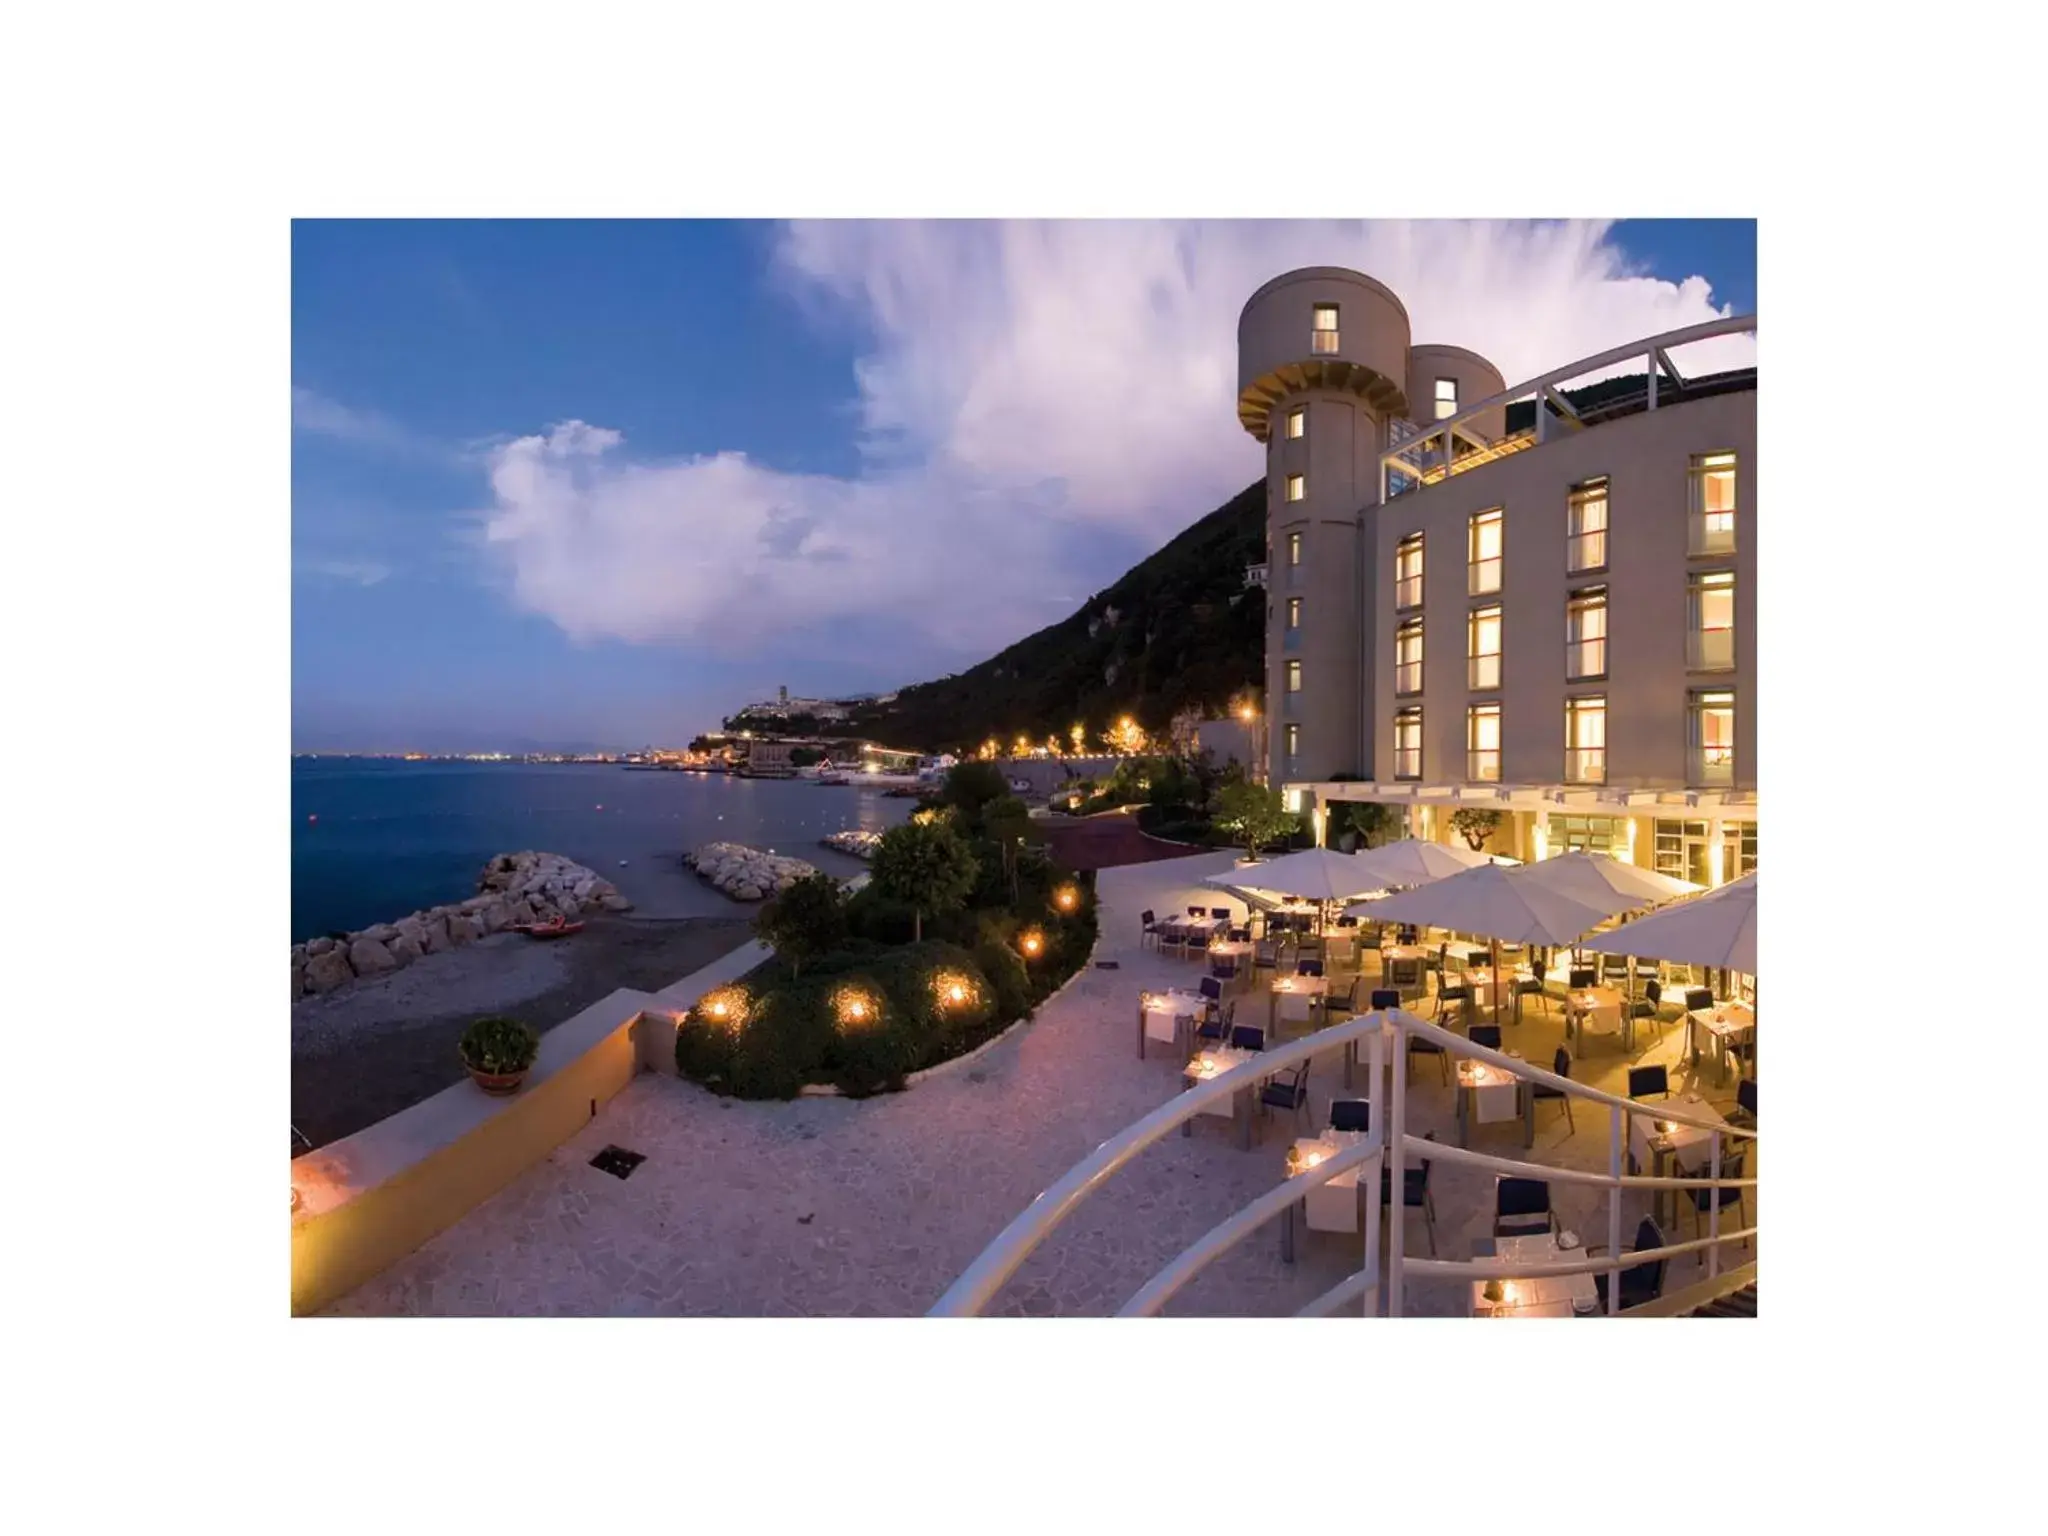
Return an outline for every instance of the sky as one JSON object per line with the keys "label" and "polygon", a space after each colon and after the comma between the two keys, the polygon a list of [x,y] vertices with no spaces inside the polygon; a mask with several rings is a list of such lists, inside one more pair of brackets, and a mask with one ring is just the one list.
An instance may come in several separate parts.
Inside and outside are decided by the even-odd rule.
{"label": "sky", "polygon": [[[1235,420],[1235,326],[1242,304],[1264,280],[1299,265],[1340,265],[1368,272],[1402,295],[1417,342],[1451,342],[1481,352],[1512,382],[1639,337],[1755,308],[1755,222],[1132,222],[297,221],[292,238],[292,729],[294,750],[472,751],[681,744],[754,698],[884,691],[962,669],[1073,611],[1150,552],[1259,476],[1262,451]],[[1751,337],[1697,344],[1677,358],[1689,373],[1753,362]]]}

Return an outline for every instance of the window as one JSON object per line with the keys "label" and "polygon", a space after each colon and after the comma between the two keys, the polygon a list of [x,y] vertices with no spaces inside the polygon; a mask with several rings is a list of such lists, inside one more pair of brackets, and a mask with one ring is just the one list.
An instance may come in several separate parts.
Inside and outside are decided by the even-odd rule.
{"label": "window", "polygon": [[1285,751],[1290,763],[1300,754],[1300,725],[1295,723],[1288,723],[1285,727]]}
{"label": "window", "polygon": [[1396,666],[1395,689],[1397,695],[1410,695],[1422,692],[1423,638],[1423,620],[1416,618],[1404,622],[1398,626],[1396,634]]}
{"label": "window", "polygon": [[1420,607],[1423,601],[1423,534],[1417,533],[1402,539],[1397,547],[1395,567],[1396,588],[1395,605],[1397,609]]}
{"label": "window", "polygon": [[1654,821],[1654,867],[1658,873],[1703,886],[1710,885],[1709,848],[1709,822],[1703,821],[1660,820]]}
{"label": "window", "polygon": [[1288,411],[1286,423],[1286,438],[1291,439],[1302,439],[1305,434],[1305,408],[1296,408]]}
{"label": "window", "polygon": [[1736,485],[1736,456],[1732,451],[1693,456],[1690,478],[1689,553],[1695,555],[1727,554],[1735,551]]}
{"label": "window", "polygon": [[1297,694],[1302,691],[1302,663],[1298,660],[1291,659],[1286,662],[1286,693]]}
{"label": "window", "polygon": [[1620,818],[1596,816],[1565,816],[1552,814],[1548,819],[1548,850],[1551,855],[1579,851],[1612,856],[1618,848],[1625,850],[1627,841]]}
{"label": "window", "polygon": [[1316,305],[1313,311],[1312,351],[1317,354],[1335,353],[1339,346],[1339,311],[1336,305]]}
{"label": "window", "polygon": [[1443,420],[1456,414],[1458,409],[1458,385],[1455,379],[1437,378],[1434,387],[1434,416],[1436,420]]}
{"label": "window", "polygon": [[1608,482],[1605,476],[1572,487],[1568,502],[1568,574],[1606,569],[1607,564]]}
{"label": "window", "polygon": [[1600,678],[1606,676],[1607,592],[1605,586],[1573,592],[1567,601],[1567,681]]}
{"label": "window", "polygon": [[1572,697],[1566,700],[1566,783],[1604,784],[1606,775],[1605,752],[1605,720],[1606,702],[1604,696]]}
{"label": "window", "polygon": [[1735,723],[1734,694],[1729,691],[1696,691],[1691,694],[1689,704],[1689,784],[1703,787],[1732,785],[1734,777],[1734,735]]}
{"label": "window", "polygon": [[1292,630],[1297,630],[1301,627],[1302,609],[1302,598],[1292,597],[1287,600],[1287,629]]}
{"label": "window", "polygon": [[1291,474],[1286,477],[1285,488],[1285,497],[1288,502],[1299,502],[1305,498],[1305,474]]}
{"label": "window", "polygon": [[1404,780],[1418,780],[1421,776],[1422,711],[1419,707],[1410,707],[1396,713],[1394,728],[1394,778]]}
{"label": "window", "polygon": [[1288,533],[1288,562],[1291,567],[1298,567],[1302,564],[1303,544],[1303,535],[1298,531]]}
{"label": "window", "polygon": [[1754,870],[1757,863],[1757,824],[1753,822],[1732,822],[1724,824],[1723,881],[1735,879]]}
{"label": "window", "polygon": [[1468,622],[1468,688],[1472,690],[1491,690],[1501,687],[1501,608],[1497,603],[1472,610]]}
{"label": "window", "polygon": [[1497,593],[1501,590],[1502,574],[1503,513],[1499,508],[1473,515],[1470,520],[1468,539],[1468,593],[1474,595]]}
{"label": "window", "polygon": [[1474,782],[1499,782],[1501,775],[1500,746],[1501,706],[1496,703],[1469,706],[1468,710],[1467,779]]}
{"label": "window", "polygon": [[1734,668],[1734,627],[1735,573],[1730,571],[1696,573],[1689,581],[1688,624],[1688,669],[1694,671],[1728,671]]}

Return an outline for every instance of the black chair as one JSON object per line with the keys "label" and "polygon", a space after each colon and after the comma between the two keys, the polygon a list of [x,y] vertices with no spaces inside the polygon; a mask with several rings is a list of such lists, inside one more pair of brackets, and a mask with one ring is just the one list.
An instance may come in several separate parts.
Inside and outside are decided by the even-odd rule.
{"label": "black chair", "polygon": [[1468,1038],[1472,1044],[1496,1050],[1500,1050],[1502,1041],[1501,1029],[1498,1025],[1482,1024],[1473,1024],[1467,1031]]}
{"label": "black chair", "polygon": [[1356,928],[1360,926],[1360,921],[1356,916],[1348,915],[1340,915],[1336,918],[1334,926],[1344,929]]}
{"label": "black chair", "polygon": [[1266,1031],[1260,1026],[1232,1026],[1229,1036],[1229,1045],[1235,1049],[1261,1052],[1265,1049]]}
{"label": "black chair", "polygon": [[1556,1230],[1556,1218],[1551,1206],[1550,1189],[1546,1180],[1504,1176],[1496,1182],[1496,1215],[1494,1225],[1494,1237],[1536,1235]]}
{"label": "black chair", "polygon": [[[1575,1122],[1572,1116],[1571,1095],[1565,1091],[1535,1082],[1530,1089],[1535,1100],[1553,1100],[1562,1101],[1571,1130],[1575,1135]],[[1552,1071],[1555,1076],[1569,1078],[1572,1058],[1564,1047],[1560,1046],[1555,1053]]]}
{"label": "black chair", "polygon": [[1418,927],[1412,925],[1399,925],[1397,929],[1397,945],[1413,946],[1418,944],[1420,936]]}
{"label": "black chair", "polygon": [[1400,1004],[1400,993],[1392,988],[1376,988],[1370,995],[1371,1011],[1382,1011],[1399,1008]]}
{"label": "black chair", "polygon": [[1370,1129],[1369,1101],[1361,1099],[1338,1099],[1332,1101],[1330,1109],[1330,1129],[1338,1131],[1363,1133]]}
{"label": "black chair", "polygon": [[1206,914],[1205,909],[1198,905],[1189,905],[1186,910],[1189,917],[1198,919],[1203,918]]}
{"label": "black chair", "polygon": [[1227,937],[1230,942],[1249,943],[1251,939],[1251,931],[1249,926],[1231,927],[1227,932]]}
{"label": "black chair", "polygon": [[1600,961],[1599,969],[1603,981],[1618,981],[1626,985],[1631,974],[1628,956],[1603,952]]}
{"label": "black chair", "polygon": [[1542,959],[1533,959],[1530,966],[1531,972],[1530,978],[1517,980],[1514,987],[1518,1016],[1521,997],[1535,995],[1548,1015],[1548,995],[1546,989],[1545,967]]}
{"label": "black chair", "polygon": [[1662,987],[1659,981],[1653,979],[1646,982],[1643,997],[1634,1001],[1630,1006],[1631,1017],[1637,1019],[1649,1019],[1656,1025],[1658,1034],[1661,1039],[1663,1021],[1660,1014],[1662,998]]}
{"label": "black chair", "polygon": [[1255,942],[1253,953],[1253,965],[1254,975],[1261,970],[1277,971],[1278,961],[1278,943],[1270,938]]}
{"label": "black chair", "polygon": [[1208,915],[1213,918],[1227,922],[1232,917],[1231,909],[1220,907],[1209,908]]}
{"label": "black chair", "polygon": [[1485,950],[1474,950],[1466,952],[1465,961],[1466,969],[1478,969],[1487,967],[1491,959],[1490,952]]}
{"label": "black chair", "polygon": [[[1403,1211],[1419,1208],[1424,1212],[1430,1255],[1436,1256],[1433,1201],[1430,1182],[1432,1160],[1424,1158],[1418,1167],[1408,1167],[1403,1170]],[[1391,1166],[1383,1163],[1381,1171],[1381,1206],[1383,1213],[1391,1204]],[[1436,1135],[1432,1132],[1423,1139],[1434,1141]]]}
{"label": "black chair", "polygon": [[1661,1064],[1631,1067],[1628,1073],[1628,1097],[1637,1101],[1658,1094],[1668,1099],[1670,1093],[1667,1068]]}
{"label": "black chair", "polygon": [[[1619,1271],[1618,1308],[1623,1311],[1655,1301],[1661,1294],[1664,1280],[1665,1260],[1657,1259]],[[1639,1224],[1631,1252],[1649,1252],[1664,1247],[1665,1238],[1654,1221],[1646,1217]],[[1603,1310],[1607,1302],[1609,1276],[1605,1271],[1593,1276]],[[1604,1244],[1585,1250],[1589,1258],[1606,1253]]]}
{"label": "black chair", "polygon": [[1262,1088],[1259,1095],[1259,1104],[1262,1112],[1274,1108],[1283,1108],[1294,1112],[1298,1118],[1305,1118],[1309,1099],[1307,1081],[1310,1063],[1303,1061],[1289,1077],[1271,1079]]}
{"label": "black chair", "polygon": [[1209,961],[1211,975],[1221,981],[1230,981],[1236,978],[1239,968],[1238,957],[1234,954],[1217,954],[1211,953]]}
{"label": "black chair", "polygon": [[1446,1025],[1449,1005],[1455,1003],[1459,1005],[1461,1012],[1465,1011],[1473,995],[1471,987],[1461,984],[1439,986],[1437,994],[1437,1008],[1434,1021],[1440,1025]]}
{"label": "black chair", "polygon": [[1222,1004],[1221,1009],[1211,1009],[1197,1022],[1196,1035],[1198,1040],[1222,1042],[1228,1039],[1234,1023],[1235,1000]]}
{"label": "black chair", "polygon": [[1198,986],[1199,993],[1207,1002],[1206,1013],[1214,1013],[1221,1001],[1222,991],[1220,979],[1214,976],[1201,977]]}
{"label": "black chair", "polygon": [[1591,988],[1597,984],[1597,973],[1592,967],[1571,967],[1568,973],[1568,990],[1579,991]]}
{"label": "black chair", "polygon": [[1325,973],[1324,961],[1316,959],[1301,959],[1296,962],[1296,975],[1304,977],[1322,977]]}
{"label": "black chair", "polygon": [[1149,936],[1153,938],[1156,944],[1159,928],[1154,911],[1148,909],[1141,913],[1142,930],[1141,935],[1141,950],[1144,944],[1145,938]]}
{"label": "black chair", "polygon": [[1728,1116],[1729,1123],[1755,1128],[1757,1124],[1757,1102],[1756,1079],[1746,1078],[1737,1086],[1735,1107]]}
{"label": "black chair", "polygon": [[[1722,1188],[1696,1188],[1683,1191],[1692,1210],[1696,1238],[1702,1235],[1702,1217],[1718,1205],[1724,1209],[1730,1205],[1738,1206],[1738,1225],[1746,1228],[1746,1188],[1738,1186]],[[1744,1177],[1747,1149],[1730,1153],[1724,1146],[1721,1162],[1720,1176],[1725,1179],[1739,1179]],[[1700,1165],[1690,1176],[1711,1177],[1711,1159],[1703,1153]],[[1742,1241],[1744,1248],[1749,1247],[1746,1236]]]}
{"label": "black chair", "polygon": [[1683,1008],[1687,1012],[1710,1009],[1714,1006],[1714,1000],[1710,989],[1703,987],[1688,987],[1684,993]]}
{"label": "black chair", "polygon": [[1357,1012],[1357,1003],[1360,978],[1354,974],[1344,994],[1333,993],[1325,997],[1324,1011],[1326,1022],[1331,1012],[1341,1012],[1349,1016]]}
{"label": "black chair", "polygon": [[1448,1058],[1444,1047],[1418,1034],[1411,1034],[1408,1038],[1407,1060],[1411,1070],[1414,1057],[1419,1055],[1436,1057],[1439,1061],[1441,1079],[1448,1086],[1449,1080]]}

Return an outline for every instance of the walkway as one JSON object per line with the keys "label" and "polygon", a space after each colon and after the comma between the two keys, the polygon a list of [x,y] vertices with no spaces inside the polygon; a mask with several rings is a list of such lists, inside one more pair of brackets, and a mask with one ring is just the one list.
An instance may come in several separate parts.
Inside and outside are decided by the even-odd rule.
{"label": "walkway", "polygon": [[[1230,867],[1228,852],[1104,871],[1099,877],[1104,938],[1096,954],[1120,968],[1086,970],[1031,1023],[953,1073],[879,1100],[741,1104],[667,1077],[643,1076],[547,1161],[400,1264],[333,1307],[335,1315],[921,1315],[1015,1213],[1077,1160],[1178,1090],[1180,1062],[1168,1047],[1135,1056],[1135,1000],[1140,989],[1190,981],[1196,965],[1136,948],[1139,912],[1213,899],[1198,877]],[[993,1311],[1026,1315],[1104,1315],[1190,1242],[1279,1178],[1290,1132],[1278,1122],[1251,1153],[1239,1151],[1224,1121],[1203,1120],[1192,1137],[1169,1136],[1111,1181],[1012,1280]],[[1220,1259],[1169,1306],[1170,1314],[1273,1315],[1294,1311],[1356,1267],[1360,1239],[1312,1234],[1295,1266],[1281,1263],[1271,1227]],[[1437,1180],[1438,1253],[1457,1258],[1490,1229],[1491,1178],[1470,1172]],[[1546,1105],[1534,1157],[1558,1165],[1605,1168],[1606,1118],[1580,1112],[1578,1136],[1567,1139],[1562,1114]],[[1450,1132],[1452,1097],[1425,1068],[1409,1101],[1415,1132]],[[1604,1240],[1605,1222],[1593,1192],[1559,1187],[1559,1206],[1590,1243]],[[1539,1017],[1510,1031],[1509,1044],[1547,1062],[1558,1026]],[[1410,1285],[1410,1312],[1461,1312],[1464,1299],[1452,1286]],[[624,1182],[588,1165],[607,1143],[648,1156]],[[1312,1077],[1314,1118],[1323,1121],[1342,1066],[1331,1060]],[[1610,1045],[1593,1079],[1605,1087],[1627,1064]],[[1477,1144],[1512,1154],[1520,1140],[1490,1128]],[[1427,1251],[1421,1216],[1410,1218],[1411,1250]],[[1644,1059],[1675,1059],[1678,1030]],[[1673,1288],[1695,1272],[1674,1265]]]}

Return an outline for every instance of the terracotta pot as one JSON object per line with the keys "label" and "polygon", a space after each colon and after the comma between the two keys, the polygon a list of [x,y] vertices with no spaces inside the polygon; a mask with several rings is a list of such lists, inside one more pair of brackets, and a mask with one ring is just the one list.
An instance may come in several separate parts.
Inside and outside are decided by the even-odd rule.
{"label": "terracotta pot", "polygon": [[510,1073],[488,1073],[464,1063],[472,1079],[482,1091],[493,1096],[511,1096],[517,1092],[527,1074],[528,1069]]}

